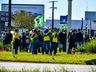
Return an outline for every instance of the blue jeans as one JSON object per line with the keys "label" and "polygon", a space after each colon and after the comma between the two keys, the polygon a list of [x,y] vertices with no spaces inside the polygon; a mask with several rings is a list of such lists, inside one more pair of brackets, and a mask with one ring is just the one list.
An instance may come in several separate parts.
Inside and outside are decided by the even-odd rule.
{"label": "blue jeans", "polygon": [[50,49],[50,41],[44,41],[44,46],[42,52],[44,55],[44,51],[47,55],[49,53]]}
{"label": "blue jeans", "polygon": [[76,42],[77,46],[82,46],[83,44],[83,42]]}
{"label": "blue jeans", "polygon": [[38,44],[39,43],[33,43],[32,46],[32,54],[37,54]]}
{"label": "blue jeans", "polygon": [[56,54],[58,45],[58,43],[52,42],[51,51],[50,49],[51,53],[51,55],[53,50],[55,55]]}
{"label": "blue jeans", "polygon": [[40,47],[44,48],[43,47],[43,42],[39,42],[38,46],[38,50],[39,54],[41,51]]}
{"label": "blue jeans", "polygon": [[66,50],[66,40],[63,40],[59,42],[64,46],[61,48],[59,48],[60,53],[62,48],[63,52],[67,51]]}
{"label": "blue jeans", "polygon": [[31,41],[30,43],[30,52],[32,52],[33,47],[33,43]]}
{"label": "blue jeans", "polygon": [[27,53],[29,48],[29,43],[26,43],[26,46],[25,49]]}
{"label": "blue jeans", "polygon": [[18,45],[14,45],[15,53],[16,55],[18,52]]}

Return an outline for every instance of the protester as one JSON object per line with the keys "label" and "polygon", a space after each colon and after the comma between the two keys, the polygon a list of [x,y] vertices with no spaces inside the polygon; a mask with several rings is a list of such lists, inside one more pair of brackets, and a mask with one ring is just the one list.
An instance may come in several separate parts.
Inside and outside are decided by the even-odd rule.
{"label": "protester", "polygon": [[30,36],[29,31],[26,31],[26,48],[25,46],[26,50],[25,48],[26,52],[28,52],[29,47],[30,43]]}
{"label": "protester", "polygon": [[82,46],[83,45],[83,41],[84,41],[83,35],[80,30],[79,28],[78,31],[76,34],[76,42],[77,46]]}
{"label": "protester", "polygon": [[42,51],[43,47],[43,34],[42,30],[39,30],[38,33],[38,38],[39,42],[38,47],[38,52],[41,53],[41,51],[44,52]]}
{"label": "protester", "polygon": [[50,48],[50,41],[51,41],[50,37],[50,33],[49,29],[46,28],[44,31],[44,46],[42,52],[43,50],[43,55],[45,51],[46,54],[49,54]]}
{"label": "protester", "polygon": [[6,47],[5,41],[6,35],[6,34],[7,33],[3,32],[1,38],[3,45],[4,51]]}
{"label": "protester", "polygon": [[51,55],[52,53],[53,51],[55,56],[56,55],[58,46],[58,36],[56,31],[54,31],[52,35],[52,42],[51,51]]}
{"label": "protester", "polygon": [[[4,45],[6,48],[5,49],[9,51],[10,50],[11,51],[11,41],[12,41],[12,38],[13,37],[12,34],[10,33],[10,31],[5,31],[6,33],[4,34],[4,38],[3,38],[4,42],[3,43],[4,43]],[[9,48],[6,47],[9,47]],[[10,49],[9,49],[10,48]]]}
{"label": "protester", "polygon": [[21,37],[22,49],[21,48],[22,51],[26,51],[26,37],[25,32],[23,32]]}
{"label": "protester", "polygon": [[14,34],[13,37],[13,48],[14,54],[17,54],[18,52],[18,48],[20,41],[19,43],[20,39],[20,34],[19,34],[17,29],[16,29]]}
{"label": "protester", "polygon": [[74,32],[71,32],[69,38],[69,48],[68,53],[71,53],[69,54],[73,53],[73,49],[75,51],[76,46],[75,42],[76,42],[74,35]]}
{"label": "protester", "polygon": [[32,54],[37,54],[38,44],[39,43],[38,36],[38,31],[36,29],[33,31],[32,38]]}
{"label": "protester", "polygon": [[62,31],[60,31],[58,38],[59,36],[59,42],[62,46],[61,47],[63,48],[59,48],[60,53],[61,51],[65,52],[66,50],[66,34],[63,29]]}

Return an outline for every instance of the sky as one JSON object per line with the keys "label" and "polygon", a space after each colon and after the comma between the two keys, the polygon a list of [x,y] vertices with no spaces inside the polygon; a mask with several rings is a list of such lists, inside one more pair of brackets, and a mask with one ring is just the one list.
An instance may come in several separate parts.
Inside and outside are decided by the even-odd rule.
{"label": "sky", "polygon": [[[85,11],[96,11],[96,0],[73,0],[72,3],[72,19],[75,20],[80,20],[85,17]],[[52,10],[50,9],[51,5],[52,4],[48,2],[53,0],[12,0],[12,3],[15,4],[44,4],[45,6],[45,19],[51,19],[52,14]],[[67,15],[68,9],[68,0],[58,0],[59,1],[55,3],[55,7],[57,7],[56,11],[55,9],[55,14],[54,18],[56,19],[60,19],[60,16],[63,15]],[[0,0],[0,12],[1,10],[1,4],[4,3],[8,3],[8,0]],[[54,0],[56,1],[58,1],[56,0]]]}

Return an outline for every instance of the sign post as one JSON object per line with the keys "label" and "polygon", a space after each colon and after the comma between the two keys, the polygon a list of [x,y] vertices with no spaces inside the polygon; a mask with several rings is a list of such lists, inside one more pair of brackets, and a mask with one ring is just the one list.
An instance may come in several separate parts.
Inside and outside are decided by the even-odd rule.
{"label": "sign post", "polygon": [[62,29],[66,30],[68,28],[67,23],[67,16],[60,16],[60,29]]}
{"label": "sign post", "polygon": [[66,24],[67,22],[67,16],[60,16],[60,24]]}
{"label": "sign post", "polygon": [[65,16],[60,16],[60,28],[66,30],[66,52],[68,52],[68,32],[67,34],[68,30],[68,25],[67,20],[68,22],[68,16],[67,15]]}

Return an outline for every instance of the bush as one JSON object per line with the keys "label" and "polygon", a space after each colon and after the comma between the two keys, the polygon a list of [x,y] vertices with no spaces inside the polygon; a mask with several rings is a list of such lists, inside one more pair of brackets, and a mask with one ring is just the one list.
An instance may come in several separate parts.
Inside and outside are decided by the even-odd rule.
{"label": "bush", "polygon": [[[0,39],[0,51],[6,50],[7,51],[11,50],[10,49],[10,45],[8,44],[4,46],[3,45],[2,41]],[[5,48],[5,49],[4,50],[4,48]]]}
{"label": "bush", "polygon": [[0,42],[0,50],[3,46],[3,45],[1,41]]}
{"label": "bush", "polygon": [[77,47],[78,51],[83,52],[92,53],[96,53],[96,40],[93,40],[89,42],[80,47]]}

